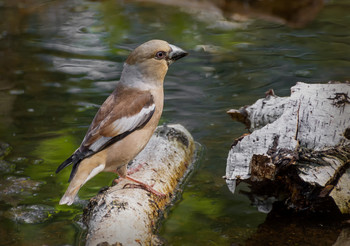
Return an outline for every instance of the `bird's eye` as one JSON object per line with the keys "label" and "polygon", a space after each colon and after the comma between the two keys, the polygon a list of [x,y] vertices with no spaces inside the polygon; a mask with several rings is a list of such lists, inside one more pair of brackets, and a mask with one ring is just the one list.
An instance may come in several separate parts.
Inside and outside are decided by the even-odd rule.
{"label": "bird's eye", "polygon": [[155,57],[158,59],[164,59],[166,56],[166,52],[162,51],[158,51],[160,52],[157,52]]}

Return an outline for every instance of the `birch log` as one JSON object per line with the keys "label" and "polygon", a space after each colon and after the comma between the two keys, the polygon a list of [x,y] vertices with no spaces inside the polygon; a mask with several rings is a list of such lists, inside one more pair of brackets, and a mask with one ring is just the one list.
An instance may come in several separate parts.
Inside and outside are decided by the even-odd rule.
{"label": "birch log", "polygon": [[231,191],[235,190],[236,180],[245,180],[252,182],[272,181],[285,187],[288,192],[286,200],[292,207],[299,209],[317,209],[315,205],[319,206],[323,202],[333,200],[342,213],[350,213],[350,97],[350,83],[308,84],[299,82],[291,89],[291,97],[277,97],[271,90],[266,96],[250,106],[242,107],[241,109],[228,111],[232,118],[245,124],[251,133],[235,141],[228,155],[226,173],[226,181]]}
{"label": "birch log", "polygon": [[116,185],[107,189],[91,199],[89,204],[84,212],[84,221],[88,228],[88,232],[86,242],[87,245],[152,245],[156,244],[157,238],[153,233],[156,228],[157,221],[167,205],[169,205],[174,196],[179,183],[188,171],[190,165],[193,161],[195,146],[192,136],[185,128],[180,125],[169,125],[158,127],[155,133],[143,151],[137,156],[133,162],[136,166],[141,163],[145,163],[142,168],[131,176],[153,186],[153,188],[167,195],[166,198],[160,198],[139,187],[128,180],[122,180]]}

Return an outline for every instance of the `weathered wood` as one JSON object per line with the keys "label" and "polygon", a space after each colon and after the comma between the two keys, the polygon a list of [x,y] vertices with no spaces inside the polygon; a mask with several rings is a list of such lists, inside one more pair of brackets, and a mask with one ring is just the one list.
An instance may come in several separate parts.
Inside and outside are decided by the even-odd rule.
{"label": "weathered wood", "polygon": [[143,162],[145,166],[131,176],[153,186],[153,188],[167,195],[166,198],[157,197],[127,180],[122,180],[116,185],[107,189],[91,199],[89,204],[84,213],[84,222],[88,226],[87,245],[153,245],[158,238],[152,233],[156,228],[157,221],[166,207],[174,197],[177,187],[179,183],[188,171],[190,165],[193,161],[195,146],[192,136],[185,128],[180,125],[169,125],[159,127],[143,151],[134,159],[135,167]]}
{"label": "weathered wood", "polygon": [[244,107],[238,110],[227,111],[231,116],[247,125],[252,133],[236,141],[230,150],[227,161],[226,176],[230,190],[234,190],[235,180],[240,179],[253,181],[280,180],[287,187],[290,193],[288,199],[292,205],[298,208],[314,208],[313,203],[322,199],[327,200],[331,196],[342,213],[350,213],[350,187],[349,183],[350,179],[350,133],[350,84],[341,83],[319,84],[307,84],[299,82],[291,90],[291,96],[282,98],[270,93],[264,99],[260,99],[253,105]]}
{"label": "weathered wood", "polygon": [[273,122],[279,118],[283,114],[285,105],[289,102],[289,98],[285,97],[279,97],[274,94],[273,90],[271,90],[266,94],[266,98],[260,99],[252,105],[243,107],[238,110],[232,109],[227,112],[232,118],[234,120],[244,123],[251,132],[261,128],[268,124]]}

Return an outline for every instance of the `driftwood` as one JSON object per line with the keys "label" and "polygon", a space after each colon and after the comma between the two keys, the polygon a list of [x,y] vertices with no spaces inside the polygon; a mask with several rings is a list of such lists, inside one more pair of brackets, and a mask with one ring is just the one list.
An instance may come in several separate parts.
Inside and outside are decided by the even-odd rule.
{"label": "driftwood", "polygon": [[326,204],[334,203],[342,213],[350,214],[350,97],[350,84],[346,83],[312,84],[299,83],[291,88],[291,97],[278,97],[270,90],[264,99],[259,99],[254,105],[242,107],[241,109],[228,111],[232,118],[245,124],[251,133],[241,137],[234,142],[228,156],[226,172],[227,184],[233,193],[238,179],[257,184],[270,183],[271,187],[280,187],[274,197],[278,197],[291,207],[298,209],[322,210]]}
{"label": "driftwood", "polygon": [[155,133],[146,147],[134,160],[132,166],[136,166],[143,162],[145,166],[131,176],[153,186],[156,190],[166,194],[165,198],[158,197],[145,190],[128,180],[124,180],[102,192],[92,199],[84,212],[84,222],[88,228],[88,232],[86,242],[87,245],[151,245],[156,244],[157,238],[153,233],[156,228],[157,221],[166,207],[168,206],[176,194],[176,191],[180,181],[185,177],[190,165],[193,161],[195,146],[192,136],[185,128],[180,125],[168,125],[157,128]]}

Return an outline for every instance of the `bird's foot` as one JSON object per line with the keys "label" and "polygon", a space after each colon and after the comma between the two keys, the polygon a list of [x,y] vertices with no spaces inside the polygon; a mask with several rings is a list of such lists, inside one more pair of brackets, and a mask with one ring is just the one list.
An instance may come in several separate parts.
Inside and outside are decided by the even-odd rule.
{"label": "bird's foot", "polygon": [[141,188],[152,193],[157,196],[161,198],[167,197],[166,196],[165,194],[160,192],[156,190],[151,186],[144,183],[143,182],[133,178],[128,175],[127,174],[125,178],[131,181],[135,182],[140,185]]}
{"label": "bird's foot", "polygon": [[127,176],[126,174],[125,177],[122,177],[116,170],[115,173],[117,173],[119,177],[118,178],[113,180],[113,184],[117,184],[124,178],[134,182],[138,184],[138,187],[140,187],[145,190],[150,192],[159,197],[162,198],[166,197],[166,195],[158,191],[153,188],[153,185],[148,185],[139,180],[136,179],[129,176],[139,171],[146,163],[141,163],[134,167],[130,168],[127,172]]}
{"label": "bird's foot", "polygon": [[117,178],[115,178],[112,182],[112,184],[113,186],[118,184],[121,180],[121,178],[119,177]]}

